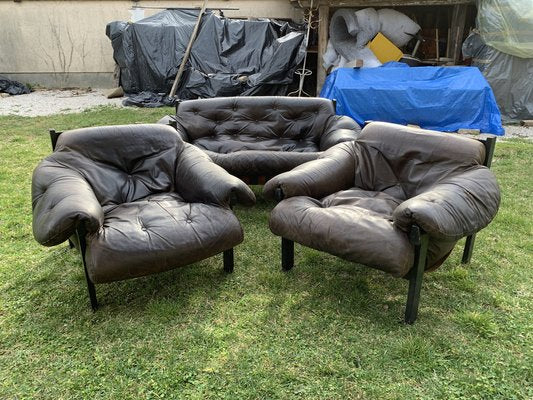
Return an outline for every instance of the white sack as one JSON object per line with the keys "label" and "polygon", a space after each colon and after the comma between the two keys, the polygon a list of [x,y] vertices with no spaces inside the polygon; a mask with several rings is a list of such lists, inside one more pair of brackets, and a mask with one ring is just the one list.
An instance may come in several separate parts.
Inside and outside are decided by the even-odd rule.
{"label": "white sack", "polygon": [[380,32],[398,47],[401,47],[407,44],[413,37],[408,34],[416,34],[421,29],[419,25],[408,17],[402,13],[392,9],[381,9],[377,11],[381,27]]}
{"label": "white sack", "polygon": [[370,41],[371,41],[380,30],[381,25],[378,16],[378,12],[373,8],[368,8],[355,12],[359,29],[357,36],[356,44],[358,48],[363,48]]}

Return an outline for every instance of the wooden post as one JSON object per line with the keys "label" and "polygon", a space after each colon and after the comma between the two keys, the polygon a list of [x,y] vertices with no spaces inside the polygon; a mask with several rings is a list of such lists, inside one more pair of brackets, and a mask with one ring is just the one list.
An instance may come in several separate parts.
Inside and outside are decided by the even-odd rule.
{"label": "wooden post", "polygon": [[325,5],[321,5],[318,9],[319,14],[318,37],[318,43],[317,66],[317,94],[318,96],[325,81],[326,75],[326,71],[322,64],[323,64],[323,56],[326,51],[329,34],[329,6]]}
{"label": "wooden post", "polygon": [[448,36],[450,39],[447,45],[447,53],[453,60],[456,65],[460,58],[462,45],[462,40],[464,32],[465,26],[466,16],[468,4],[457,4],[453,6],[451,24],[450,28],[451,32]]}

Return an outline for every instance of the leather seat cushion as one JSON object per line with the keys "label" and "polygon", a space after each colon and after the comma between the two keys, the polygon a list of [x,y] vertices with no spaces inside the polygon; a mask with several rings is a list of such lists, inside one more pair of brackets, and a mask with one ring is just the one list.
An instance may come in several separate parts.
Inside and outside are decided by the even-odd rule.
{"label": "leather seat cushion", "polygon": [[247,176],[264,176],[271,177],[294,168],[299,165],[316,159],[320,156],[321,152],[290,152],[268,151],[246,150],[233,153],[222,154],[209,151],[205,151],[215,163],[223,168],[228,172],[233,175],[242,177]]}
{"label": "leather seat cushion", "polygon": [[395,208],[400,204],[400,200],[381,192],[366,191],[356,188],[338,192],[319,200],[304,196],[294,197],[281,201],[272,211],[269,223],[273,233],[317,250],[324,251],[350,261],[375,267],[398,277],[404,276],[414,264],[414,246],[409,242],[407,234],[393,226],[392,215]]}
{"label": "leather seat cushion", "polygon": [[191,142],[201,149],[224,154],[247,150],[266,151],[289,152],[318,152],[319,149],[316,143],[311,140],[284,138],[265,138],[249,135],[242,134],[238,135],[233,135],[219,134],[221,135],[202,137]]}
{"label": "leather seat cushion", "polygon": [[103,227],[96,233],[87,237],[86,263],[91,280],[96,283],[116,281],[160,272],[195,262],[214,255],[237,245],[243,240],[243,232],[238,220],[231,210],[212,205],[200,203],[186,203],[176,192],[152,195],[137,201],[104,208],[105,216]]}

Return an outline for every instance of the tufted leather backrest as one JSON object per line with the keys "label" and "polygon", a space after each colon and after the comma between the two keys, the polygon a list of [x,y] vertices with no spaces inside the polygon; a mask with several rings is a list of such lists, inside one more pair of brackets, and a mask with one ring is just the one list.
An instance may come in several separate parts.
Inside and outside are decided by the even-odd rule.
{"label": "tufted leather backrest", "polygon": [[153,124],[145,125],[108,126],[78,129],[64,132],[59,136],[54,153],[47,157],[43,166],[68,169],[76,171],[89,183],[101,205],[105,206],[134,201],[154,193],[173,191],[175,186],[175,175],[177,160],[184,144],[174,129],[168,126]]}
{"label": "tufted leather backrest", "polygon": [[192,141],[204,137],[222,135],[246,135],[258,138],[271,139],[283,138],[300,140],[305,139],[318,143],[328,120],[335,112],[333,104],[330,100],[321,98],[296,98],[268,96],[264,97],[233,97],[191,100],[180,103],[177,110],[177,119]]}
{"label": "tufted leather backrest", "polygon": [[359,162],[356,168],[356,186],[369,190],[382,191],[398,199],[405,200],[422,193],[439,181],[449,176],[466,170],[474,166],[482,165],[485,157],[485,147],[480,141],[451,134],[413,128],[395,124],[380,122],[374,122],[367,125],[362,131],[356,143],[359,150]]}

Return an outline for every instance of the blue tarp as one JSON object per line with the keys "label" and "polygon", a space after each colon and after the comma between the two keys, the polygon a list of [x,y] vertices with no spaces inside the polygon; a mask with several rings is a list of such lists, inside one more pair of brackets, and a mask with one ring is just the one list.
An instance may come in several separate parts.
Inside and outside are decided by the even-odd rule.
{"label": "blue tarp", "polygon": [[426,129],[452,132],[461,129],[478,129],[482,132],[498,135],[504,135],[500,113],[493,92],[477,67],[409,67],[405,64],[397,63],[388,63],[381,67],[360,69],[342,68],[335,70],[328,77],[319,96],[337,100],[337,114],[350,116],[361,125],[370,120],[391,122],[405,125],[414,124]]}

